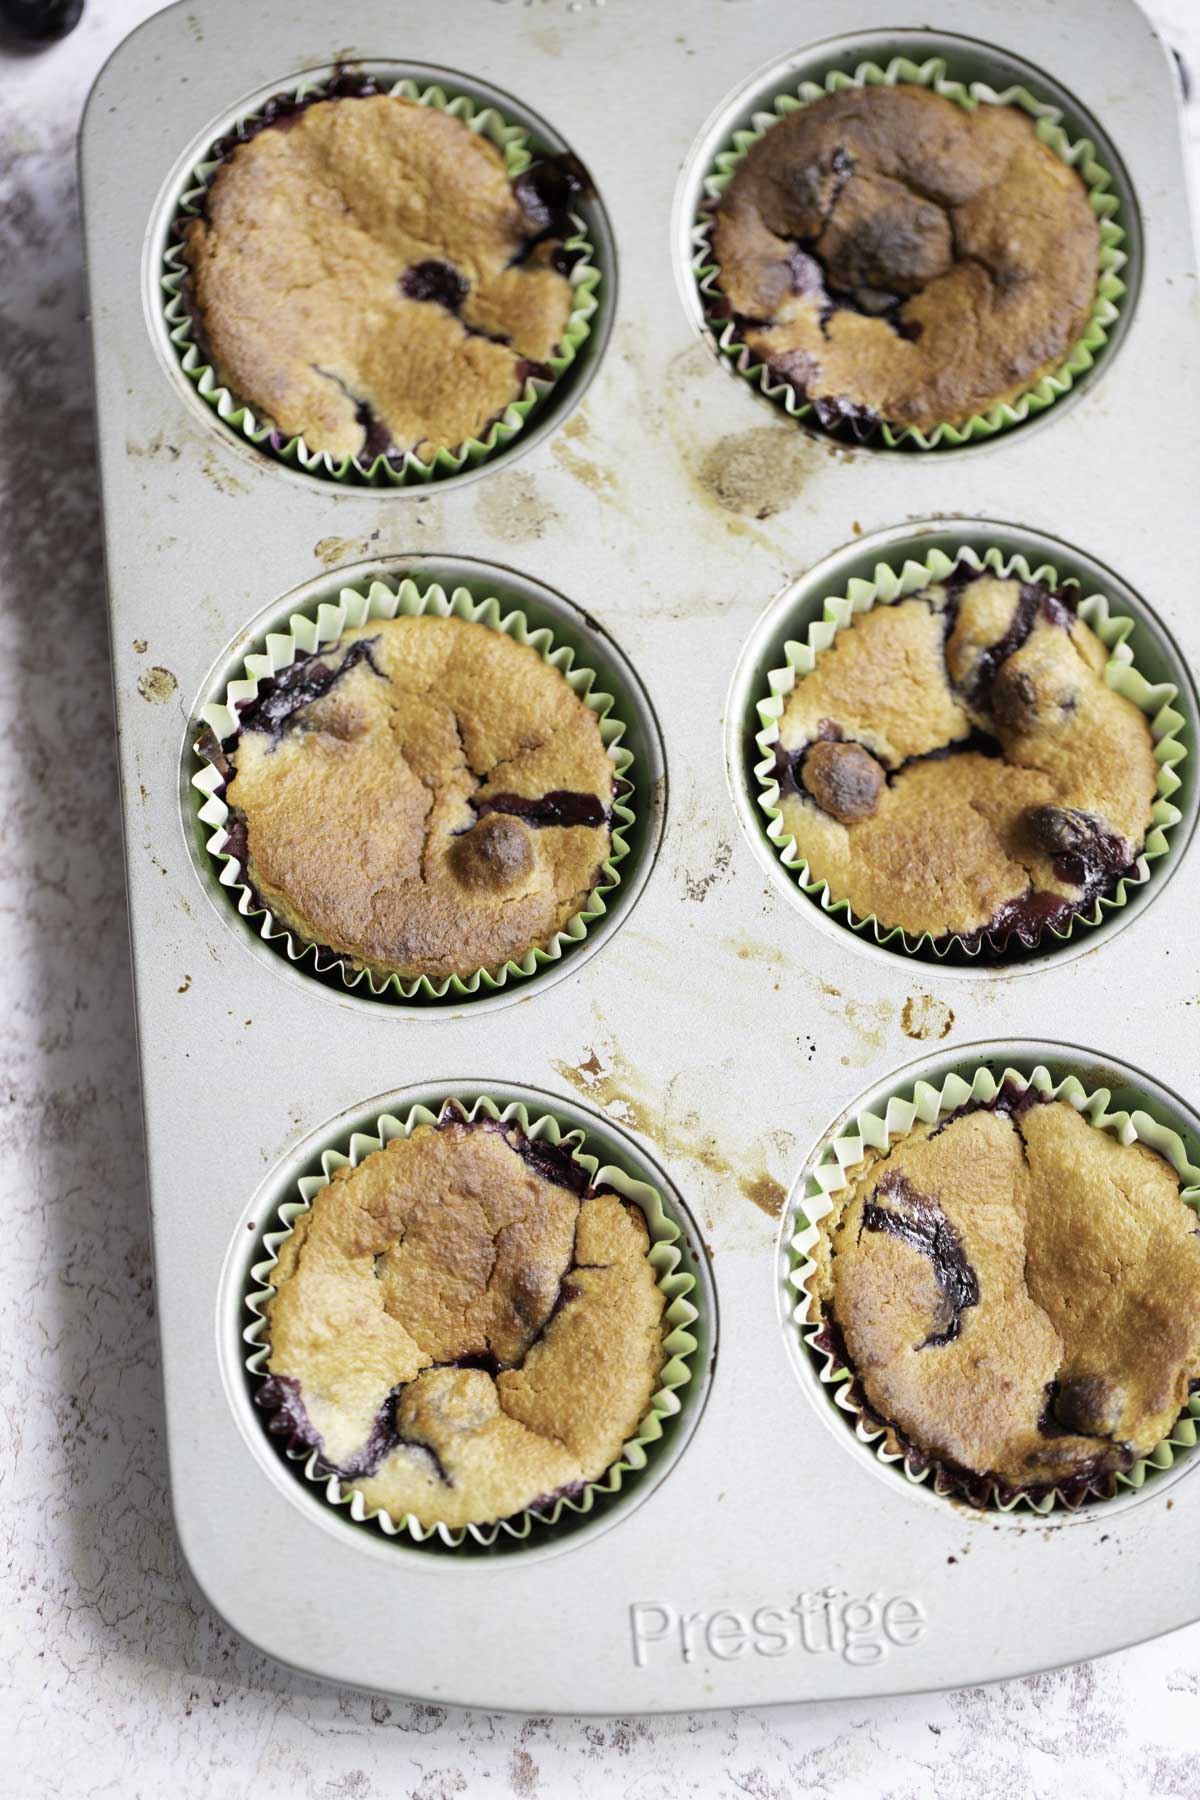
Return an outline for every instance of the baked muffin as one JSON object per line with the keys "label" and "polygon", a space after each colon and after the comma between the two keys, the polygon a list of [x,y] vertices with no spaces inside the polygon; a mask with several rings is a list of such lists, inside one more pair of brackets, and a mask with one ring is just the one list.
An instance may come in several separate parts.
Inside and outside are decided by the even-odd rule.
{"label": "baked muffin", "polygon": [[204,212],[181,230],[195,334],[221,382],[289,437],[301,435],[310,449],[369,462],[381,454],[422,457],[482,436],[535,375],[548,379],[572,308],[567,203],[582,185],[575,166],[540,164],[511,180],[499,149],[450,113],[391,94],[367,93],[299,103],[229,148],[206,196]]}
{"label": "baked muffin", "polygon": [[878,604],[841,629],[786,699],[775,756],[783,824],[809,865],[809,875],[864,918],[938,941],[954,936],[976,948],[986,934],[998,948],[1012,936],[1028,946],[1113,889],[1141,852],[1156,795],[1157,767],[1149,722],[1136,705],[1104,684],[1107,650],[1075,610],[1077,590],[1003,579],[960,564],[947,579],[893,604]]}
{"label": "baked muffin", "polygon": [[280,1247],[274,1296],[265,1308],[269,1373],[257,1396],[293,1448],[316,1448],[323,1469],[339,1474],[373,1508],[455,1528],[491,1522],[580,1490],[614,1463],[649,1407],[663,1364],[663,1298],[648,1256],[649,1238],[642,1212],[609,1190],[594,1188],[566,1150],[530,1138],[517,1124],[466,1118],[452,1107],[439,1120],[336,1172]]}
{"label": "baked muffin", "polygon": [[1179,1178],[1165,1159],[1142,1143],[1123,1144],[1066,1104],[1007,1084],[991,1106],[969,1105],[935,1126],[917,1123],[909,1134],[860,1164],[820,1227],[811,1286],[835,1352],[853,1374],[868,1413],[884,1423],[915,1464],[932,1463],[975,1500],[1058,1486],[1072,1499],[1105,1486],[1170,1433],[1200,1372],[1200,1242],[1195,1211],[1181,1198]]}
{"label": "baked muffin", "polygon": [[372,620],[261,684],[255,701],[240,712],[238,735],[209,756],[222,775],[229,814],[225,852],[237,858],[256,902],[293,934],[379,976],[444,978],[497,967],[547,943],[584,904],[610,851],[614,772],[596,718],[557,669],[501,631],[456,617],[424,616]]}
{"label": "baked muffin", "polygon": [[717,205],[711,236],[720,294],[743,340],[775,376],[809,399],[826,426],[849,422],[865,430],[882,422],[928,431],[940,423],[959,425],[1003,401],[1011,401],[1059,366],[1082,334],[1098,291],[1100,232],[1081,177],[1036,137],[1034,120],[1016,108],[985,103],[970,111],[924,87],[849,88],[788,114],[745,154]]}

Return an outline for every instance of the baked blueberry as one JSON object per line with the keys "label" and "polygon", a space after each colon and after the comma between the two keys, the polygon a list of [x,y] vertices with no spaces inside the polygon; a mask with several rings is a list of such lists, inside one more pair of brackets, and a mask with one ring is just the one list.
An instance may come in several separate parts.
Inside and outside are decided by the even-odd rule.
{"label": "baked blueberry", "polygon": [[822,809],[843,824],[850,824],[872,815],[876,810],[885,779],[884,768],[860,745],[832,740],[820,740],[808,750],[801,765],[801,781],[806,791]]}
{"label": "baked blueberry", "polygon": [[528,879],[535,865],[536,851],[529,828],[510,815],[493,812],[484,816],[455,840],[450,849],[449,861],[452,871],[465,886],[494,892],[509,890]]}

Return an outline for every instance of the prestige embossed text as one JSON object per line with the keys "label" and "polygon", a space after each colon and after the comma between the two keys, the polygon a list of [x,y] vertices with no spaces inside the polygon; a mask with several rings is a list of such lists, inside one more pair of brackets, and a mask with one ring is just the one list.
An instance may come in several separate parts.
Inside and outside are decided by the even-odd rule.
{"label": "prestige embossed text", "polygon": [[801,1592],[788,1604],[762,1605],[748,1612],[724,1608],[709,1612],[681,1611],[666,1601],[632,1603],[629,1609],[634,1665],[643,1669],[656,1661],[736,1660],[752,1655],[773,1659],[797,1652],[813,1656],[834,1655],[857,1667],[883,1661],[891,1648],[909,1648],[923,1641],[928,1621],[919,1602],[911,1597],[874,1593],[858,1600],[833,1587],[813,1592]]}

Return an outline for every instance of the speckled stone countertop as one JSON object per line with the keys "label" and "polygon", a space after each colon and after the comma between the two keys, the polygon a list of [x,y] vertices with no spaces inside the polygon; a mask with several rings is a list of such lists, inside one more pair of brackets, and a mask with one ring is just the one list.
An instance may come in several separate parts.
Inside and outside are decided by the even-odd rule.
{"label": "speckled stone countertop", "polygon": [[[75,192],[74,136],[85,93],[106,55],[153,6],[150,0],[89,0],[81,26],[66,42],[33,56],[0,47],[0,594],[4,607],[1,898],[8,933],[3,963],[5,1208],[0,1253],[0,1794],[3,1800],[106,1795],[334,1800],[496,1795],[677,1800],[679,1796],[828,1797],[981,1796],[1200,1797],[1200,1626],[1102,1662],[991,1688],[885,1702],[635,1720],[515,1718],[384,1700],[295,1678],[233,1638],[192,1591],[176,1552],[166,1495],[118,820],[110,757],[110,694]],[[1200,77],[1200,2],[1160,0],[1150,8]],[[1200,105],[1190,111],[1193,163],[1200,177]]]}

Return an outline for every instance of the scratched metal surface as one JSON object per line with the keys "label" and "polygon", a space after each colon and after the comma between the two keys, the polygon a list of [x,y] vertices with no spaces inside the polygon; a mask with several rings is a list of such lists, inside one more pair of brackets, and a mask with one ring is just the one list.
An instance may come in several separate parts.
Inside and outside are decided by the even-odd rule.
{"label": "scratched metal surface", "polygon": [[[1129,579],[1194,659],[1198,624],[1178,582],[1198,466],[1188,431],[1200,400],[1191,253],[1170,75],[1147,24],[1132,5],[962,4],[952,23],[1059,76],[1104,125],[1129,169],[1147,233],[1143,290],[1126,340],[1101,377],[1057,417],[984,449],[927,459],[835,450],[785,424],[714,362],[681,295],[676,175],[733,87],[808,41],[874,23],[850,6],[749,4],[706,13],[702,32],[685,0],[529,11],[473,0],[403,14],[406,60],[464,64],[545,115],[592,168],[615,235],[620,283],[612,337],[583,405],[540,444],[469,482],[385,497],[320,488],[283,473],[221,433],[173,382],[146,315],[146,238],[172,168],[240,98],[334,56],[325,7],[176,7],[150,20],[109,63],[88,107],[83,163],[120,754],[173,1505],[187,1561],[210,1602],[245,1636],[280,1659],[356,1686],[527,1711],[650,1711],[882,1693],[978,1681],[1100,1653],[1200,1615],[1200,1576],[1184,1555],[1200,1506],[1195,1478],[1076,1522],[1020,1528],[939,1505],[881,1477],[853,1440],[830,1435],[793,1363],[777,1296],[778,1200],[831,1120],[917,1053],[1003,1039],[1070,1040],[1189,1090],[1198,1028],[1186,874],[1112,942],[1017,978],[976,978],[869,956],[815,922],[761,867],[730,796],[722,717],[737,661],[773,594],[857,535],[943,514],[1004,519],[1070,540]],[[227,1382],[238,1259],[256,1193],[337,1117],[397,1089],[511,1080],[599,1111],[665,1168],[711,1247],[722,1334],[710,1398],[693,1441],[660,1489],[605,1534],[554,1555],[467,1567],[430,1562],[337,1524],[260,1455]],[[563,592],[609,629],[645,683],[665,736],[669,797],[664,844],[635,912],[586,965],[520,1004],[410,1020],[337,1000],[246,951],[197,881],[180,810],[180,759],[207,673],[247,624],[324,566],[417,554],[476,557],[517,568]],[[634,1657],[630,1605],[704,1616],[781,1604],[824,1589],[916,1601],[925,1621],[920,1638],[863,1663],[826,1649],[712,1654],[701,1623],[688,1660],[675,1629]],[[396,10],[377,0],[356,9],[356,56],[396,53]],[[303,1581],[267,1582],[263,1568],[283,1545]]]}

